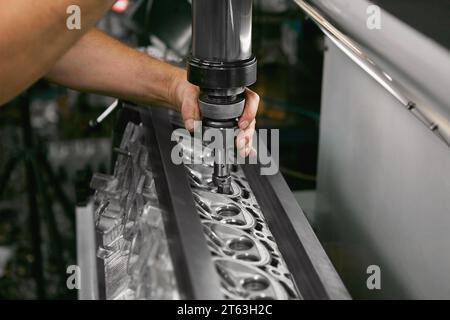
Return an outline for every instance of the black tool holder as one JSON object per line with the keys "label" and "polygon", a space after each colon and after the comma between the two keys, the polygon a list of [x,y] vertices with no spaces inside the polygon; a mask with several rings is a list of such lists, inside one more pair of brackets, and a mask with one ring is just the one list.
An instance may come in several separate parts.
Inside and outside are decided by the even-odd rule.
{"label": "black tool holder", "polygon": [[252,31],[252,0],[211,1],[207,0],[193,0],[192,5],[193,26],[192,53],[188,65],[188,80],[201,88],[199,103],[205,125],[208,125],[209,120],[226,122],[231,119],[235,119],[241,115],[244,107],[244,88],[256,82],[257,70],[257,62],[251,51]]}

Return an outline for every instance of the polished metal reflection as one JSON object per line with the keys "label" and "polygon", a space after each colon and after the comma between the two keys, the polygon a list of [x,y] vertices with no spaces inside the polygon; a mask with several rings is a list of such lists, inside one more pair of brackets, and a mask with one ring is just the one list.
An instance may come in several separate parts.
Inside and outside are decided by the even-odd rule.
{"label": "polished metal reflection", "polygon": [[[143,141],[143,130],[140,126],[130,123],[125,130],[114,172],[112,176],[100,174],[95,174],[90,184],[96,191],[96,202],[95,221],[99,247],[97,253],[98,258],[103,260],[107,299],[178,299],[180,295],[177,285],[163,222],[163,212],[159,205],[152,173],[148,164],[148,150]],[[194,152],[194,147],[185,141],[181,142],[183,155],[190,159],[195,156],[206,163],[185,166],[192,188],[192,192],[214,263],[221,279],[221,288],[225,297],[232,299],[297,299],[301,298],[255,198],[240,167],[232,166],[232,185],[230,194],[220,194],[212,182],[213,162],[210,151],[206,149],[201,152]]]}
{"label": "polished metal reflection", "polygon": [[252,13],[252,0],[192,0],[193,16],[193,36],[192,53],[195,58],[203,60],[210,60],[222,62],[234,62],[248,59],[251,57]]}
{"label": "polished metal reflection", "polygon": [[270,252],[268,250],[258,239],[242,230],[225,225],[225,224],[213,222],[203,222],[205,233],[208,238],[208,243],[212,251],[213,249],[217,255],[226,256],[237,260],[241,260],[256,266],[265,265],[270,262],[271,256]]}
{"label": "polished metal reflection", "polygon": [[270,275],[255,267],[245,263],[231,259],[218,258],[214,260],[215,267],[221,279],[222,289],[226,298],[231,299],[269,300],[284,300],[288,299],[287,293],[279,282]]}
{"label": "polished metal reflection", "polygon": [[91,182],[91,187],[96,190],[95,200],[96,204],[95,221],[98,243],[97,257],[103,261],[106,299],[178,299],[179,295],[162,219],[162,212],[159,208],[153,177],[148,161],[148,150],[143,140],[143,130],[141,126],[129,123],[124,132],[113,175],[95,174]]}
{"label": "polished metal reflection", "polygon": [[256,221],[250,212],[246,208],[232,200],[231,198],[218,193],[202,190],[197,190],[193,192],[195,202],[196,202],[199,213],[205,218],[221,222],[225,224],[232,225],[237,228],[242,229],[247,229],[251,228],[255,225]]}
{"label": "polished metal reflection", "polygon": [[[212,158],[203,157],[204,164],[185,165],[190,182],[195,203],[203,225],[205,234],[210,251],[215,259],[216,267],[222,280],[221,284],[225,297],[231,299],[302,299],[292,280],[292,277],[280,252],[271,232],[241,168],[236,165],[232,165],[232,191],[228,194],[217,193],[217,188],[212,181],[213,168],[212,163]],[[186,141],[181,145],[189,156],[199,155],[202,153],[189,153],[194,149]],[[202,154],[209,154],[209,150],[205,147]]]}
{"label": "polished metal reflection", "polygon": [[388,75],[388,73],[380,67],[352,40],[340,31],[317,10],[312,6],[303,0],[294,0],[305,13],[315,22],[328,38],[354,62],[360,67],[384,88],[422,123],[438,137],[443,142],[450,148],[450,126],[444,121],[445,117],[441,117],[430,112],[415,102],[410,93],[397,81]]}
{"label": "polished metal reflection", "polygon": [[127,270],[131,277],[129,288],[133,290],[135,295],[135,299],[158,299],[171,300],[179,298],[179,294],[176,288],[173,265],[170,256],[162,218],[162,211],[157,207],[148,204],[139,220],[137,232],[134,234],[128,258]]}

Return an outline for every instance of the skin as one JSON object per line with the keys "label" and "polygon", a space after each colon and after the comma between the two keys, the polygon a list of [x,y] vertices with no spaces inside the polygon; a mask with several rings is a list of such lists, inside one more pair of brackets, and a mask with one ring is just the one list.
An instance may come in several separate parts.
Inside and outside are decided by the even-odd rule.
{"label": "skin", "polygon": [[[0,4],[4,4],[4,9],[0,10],[0,29],[2,33],[0,40],[0,105],[4,104],[29,87],[42,77],[54,82],[80,91],[98,93],[144,104],[161,103],[174,107],[181,112],[186,128],[191,131],[194,129],[194,121],[201,119],[198,103],[199,88],[189,83],[184,70],[152,58],[117,41],[105,34],[93,28],[95,24],[116,0],[13,0],[15,1],[0,0]],[[242,156],[253,155],[257,152],[251,146],[256,122],[255,119],[259,102],[259,95],[246,88],[246,104],[242,115],[239,120],[240,131],[236,139],[237,146]],[[67,15],[66,10],[69,5],[80,5],[82,16],[82,30],[68,30],[66,26]]]}

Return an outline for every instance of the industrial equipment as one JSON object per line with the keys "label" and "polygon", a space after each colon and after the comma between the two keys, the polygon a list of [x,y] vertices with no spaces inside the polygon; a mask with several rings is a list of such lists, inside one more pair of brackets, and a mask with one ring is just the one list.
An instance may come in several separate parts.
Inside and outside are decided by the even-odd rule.
{"label": "industrial equipment", "polygon": [[[96,239],[90,254],[97,257],[97,274],[85,277],[93,279],[90,292],[80,291],[82,298],[124,299],[348,299],[349,295],[313,232],[308,222],[280,173],[270,176],[260,175],[261,164],[229,164],[225,145],[223,149],[208,150],[204,141],[193,141],[190,134],[174,131],[183,126],[179,115],[166,109],[117,103],[121,109],[116,131],[118,144],[114,145],[117,155],[113,175],[95,174],[90,185],[95,191],[94,218]],[[188,81],[200,87],[199,105],[203,118],[203,126],[220,130],[226,143],[227,130],[234,130],[245,105],[244,89],[256,81],[256,60],[251,51],[251,32],[252,0],[213,1],[193,0],[193,32],[192,55],[188,64]],[[183,157],[190,159],[201,156],[202,160],[176,165],[170,156],[176,146],[181,147]],[[80,265],[90,252],[86,251],[79,256]],[[88,238],[78,234],[79,246]],[[202,148],[201,152],[196,152],[195,148]]]}
{"label": "industrial equipment", "polygon": [[[124,104],[117,129],[121,137],[113,175],[95,174],[90,185],[96,190],[94,215],[96,240],[91,252],[97,256],[97,275],[84,277],[98,280],[91,292],[79,292],[85,298],[126,299],[348,299],[348,293],[309,225],[303,213],[281,175],[263,176],[259,173],[260,165],[243,165],[230,167],[231,193],[221,194],[212,183],[214,169],[211,153],[206,150],[204,164],[175,165],[171,160],[171,151],[180,143],[186,157],[198,154],[193,149],[197,144],[185,144],[186,140],[170,141],[173,130],[181,126],[179,115],[163,108],[150,108]],[[89,237],[78,234],[79,245]],[[81,255],[78,262],[83,265],[83,259]]]}
{"label": "industrial equipment", "polygon": [[220,193],[228,194],[231,190],[230,165],[226,155],[226,149],[231,147],[225,138],[227,129],[234,130],[237,123],[236,119],[241,116],[245,103],[244,94],[245,88],[256,81],[256,59],[252,54],[251,48],[252,32],[252,0],[209,1],[205,0],[193,0],[192,5],[193,26],[192,39],[192,54],[188,66],[188,81],[200,87],[201,92],[199,100],[199,105],[203,119],[203,126],[219,129],[223,132],[224,150],[218,147],[215,151],[215,159],[213,179]]}

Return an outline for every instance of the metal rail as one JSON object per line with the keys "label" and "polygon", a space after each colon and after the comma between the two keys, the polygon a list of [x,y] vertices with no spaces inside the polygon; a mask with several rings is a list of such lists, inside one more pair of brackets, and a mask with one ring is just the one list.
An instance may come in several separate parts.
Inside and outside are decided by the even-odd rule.
{"label": "metal rail", "polygon": [[90,201],[85,207],[76,207],[76,229],[77,235],[76,239],[77,243],[77,262],[83,274],[81,278],[80,290],[78,292],[78,300],[99,300],[99,289],[97,285],[98,283],[96,269],[97,271],[96,250],[94,228],[94,212],[93,205]]}
{"label": "metal rail", "polygon": [[[150,156],[152,168],[155,173],[155,180],[158,197],[161,207],[166,213],[165,223],[166,231],[171,240],[169,246],[173,262],[178,284],[182,292],[182,299],[208,300],[207,299],[219,300],[223,299],[220,289],[220,281],[212,262],[210,253],[205,239],[200,221],[184,167],[175,165],[171,158],[171,152],[176,142],[170,142],[172,132],[169,113],[166,109],[158,108],[146,109],[140,109],[141,120],[147,131],[147,141],[150,151]],[[160,152],[153,149],[156,145]]]}
{"label": "metal rail", "polygon": [[312,6],[303,0],[293,0],[318,26],[322,31],[338,48],[367,73],[384,88],[409,111],[423,124],[430,130],[443,142],[450,148],[450,127],[435,117],[427,110],[423,108],[411,98],[407,90],[398,82],[391,77],[380,67],[351,39],[336,28],[320,13]]}

